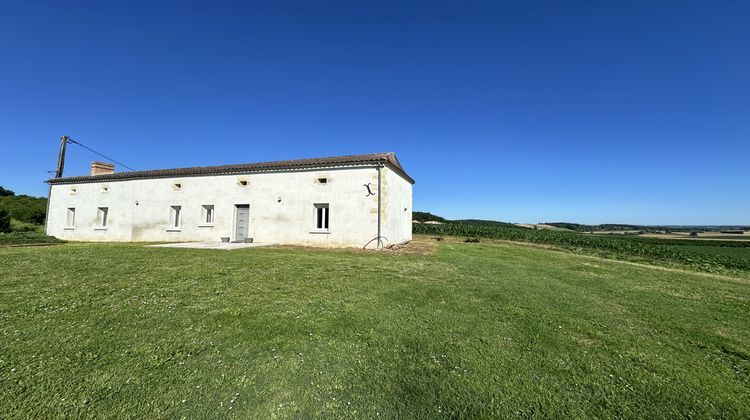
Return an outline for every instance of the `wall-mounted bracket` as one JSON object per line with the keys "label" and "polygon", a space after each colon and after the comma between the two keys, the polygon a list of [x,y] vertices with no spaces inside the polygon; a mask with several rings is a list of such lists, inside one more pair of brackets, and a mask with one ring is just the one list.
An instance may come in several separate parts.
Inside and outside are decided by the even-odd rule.
{"label": "wall-mounted bracket", "polygon": [[371,187],[371,183],[368,183],[363,185],[367,190],[368,193],[367,193],[366,197],[368,197],[376,194],[372,192]]}

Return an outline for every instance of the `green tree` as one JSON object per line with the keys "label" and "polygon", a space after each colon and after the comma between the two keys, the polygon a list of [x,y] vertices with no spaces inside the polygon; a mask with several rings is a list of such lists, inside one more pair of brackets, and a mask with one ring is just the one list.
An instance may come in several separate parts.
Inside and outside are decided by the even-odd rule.
{"label": "green tree", "polygon": [[10,190],[8,190],[0,186],[0,197],[5,196],[14,196],[15,194],[15,192]]}

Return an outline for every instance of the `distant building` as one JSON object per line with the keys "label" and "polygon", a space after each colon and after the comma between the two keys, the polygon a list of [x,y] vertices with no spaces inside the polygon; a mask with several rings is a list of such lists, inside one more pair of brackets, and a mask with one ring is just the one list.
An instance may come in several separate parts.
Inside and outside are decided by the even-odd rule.
{"label": "distant building", "polygon": [[426,221],[422,223],[424,224],[439,225],[445,224],[443,222],[435,221]]}
{"label": "distant building", "polygon": [[306,245],[341,247],[376,247],[379,235],[383,246],[411,241],[413,179],[406,173],[394,153],[374,154],[217,166],[125,172],[116,173],[112,164],[93,162],[90,175],[48,179],[50,187],[46,233],[62,239],[90,241],[162,241],[171,242],[231,240]]}

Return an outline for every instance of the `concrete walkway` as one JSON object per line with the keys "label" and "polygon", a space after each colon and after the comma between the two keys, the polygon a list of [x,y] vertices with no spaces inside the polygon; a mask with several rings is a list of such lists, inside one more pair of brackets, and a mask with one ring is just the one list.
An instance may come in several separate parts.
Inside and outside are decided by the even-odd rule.
{"label": "concrete walkway", "polygon": [[260,242],[246,243],[239,243],[207,242],[187,242],[185,243],[173,243],[154,245],[148,245],[146,246],[153,247],[182,248],[201,249],[209,249],[230,250],[248,248],[261,247],[275,245],[274,243],[264,243]]}

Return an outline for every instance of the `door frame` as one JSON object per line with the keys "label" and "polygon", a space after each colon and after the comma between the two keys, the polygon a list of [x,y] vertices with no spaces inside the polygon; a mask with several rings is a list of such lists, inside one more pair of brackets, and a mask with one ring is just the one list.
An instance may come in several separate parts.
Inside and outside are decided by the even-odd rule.
{"label": "door frame", "polygon": [[240,204],[234,204],[234,215],[233,220],[234,218],[232,234],[231,236],[233,241],[237,241],[237,232],[238,212],[240,208],[247,208],[248,210],[247,230],[246,231],[247,237],[249,237],[249,227],[250,223],[249,212],[249,204],[244,203]]}

